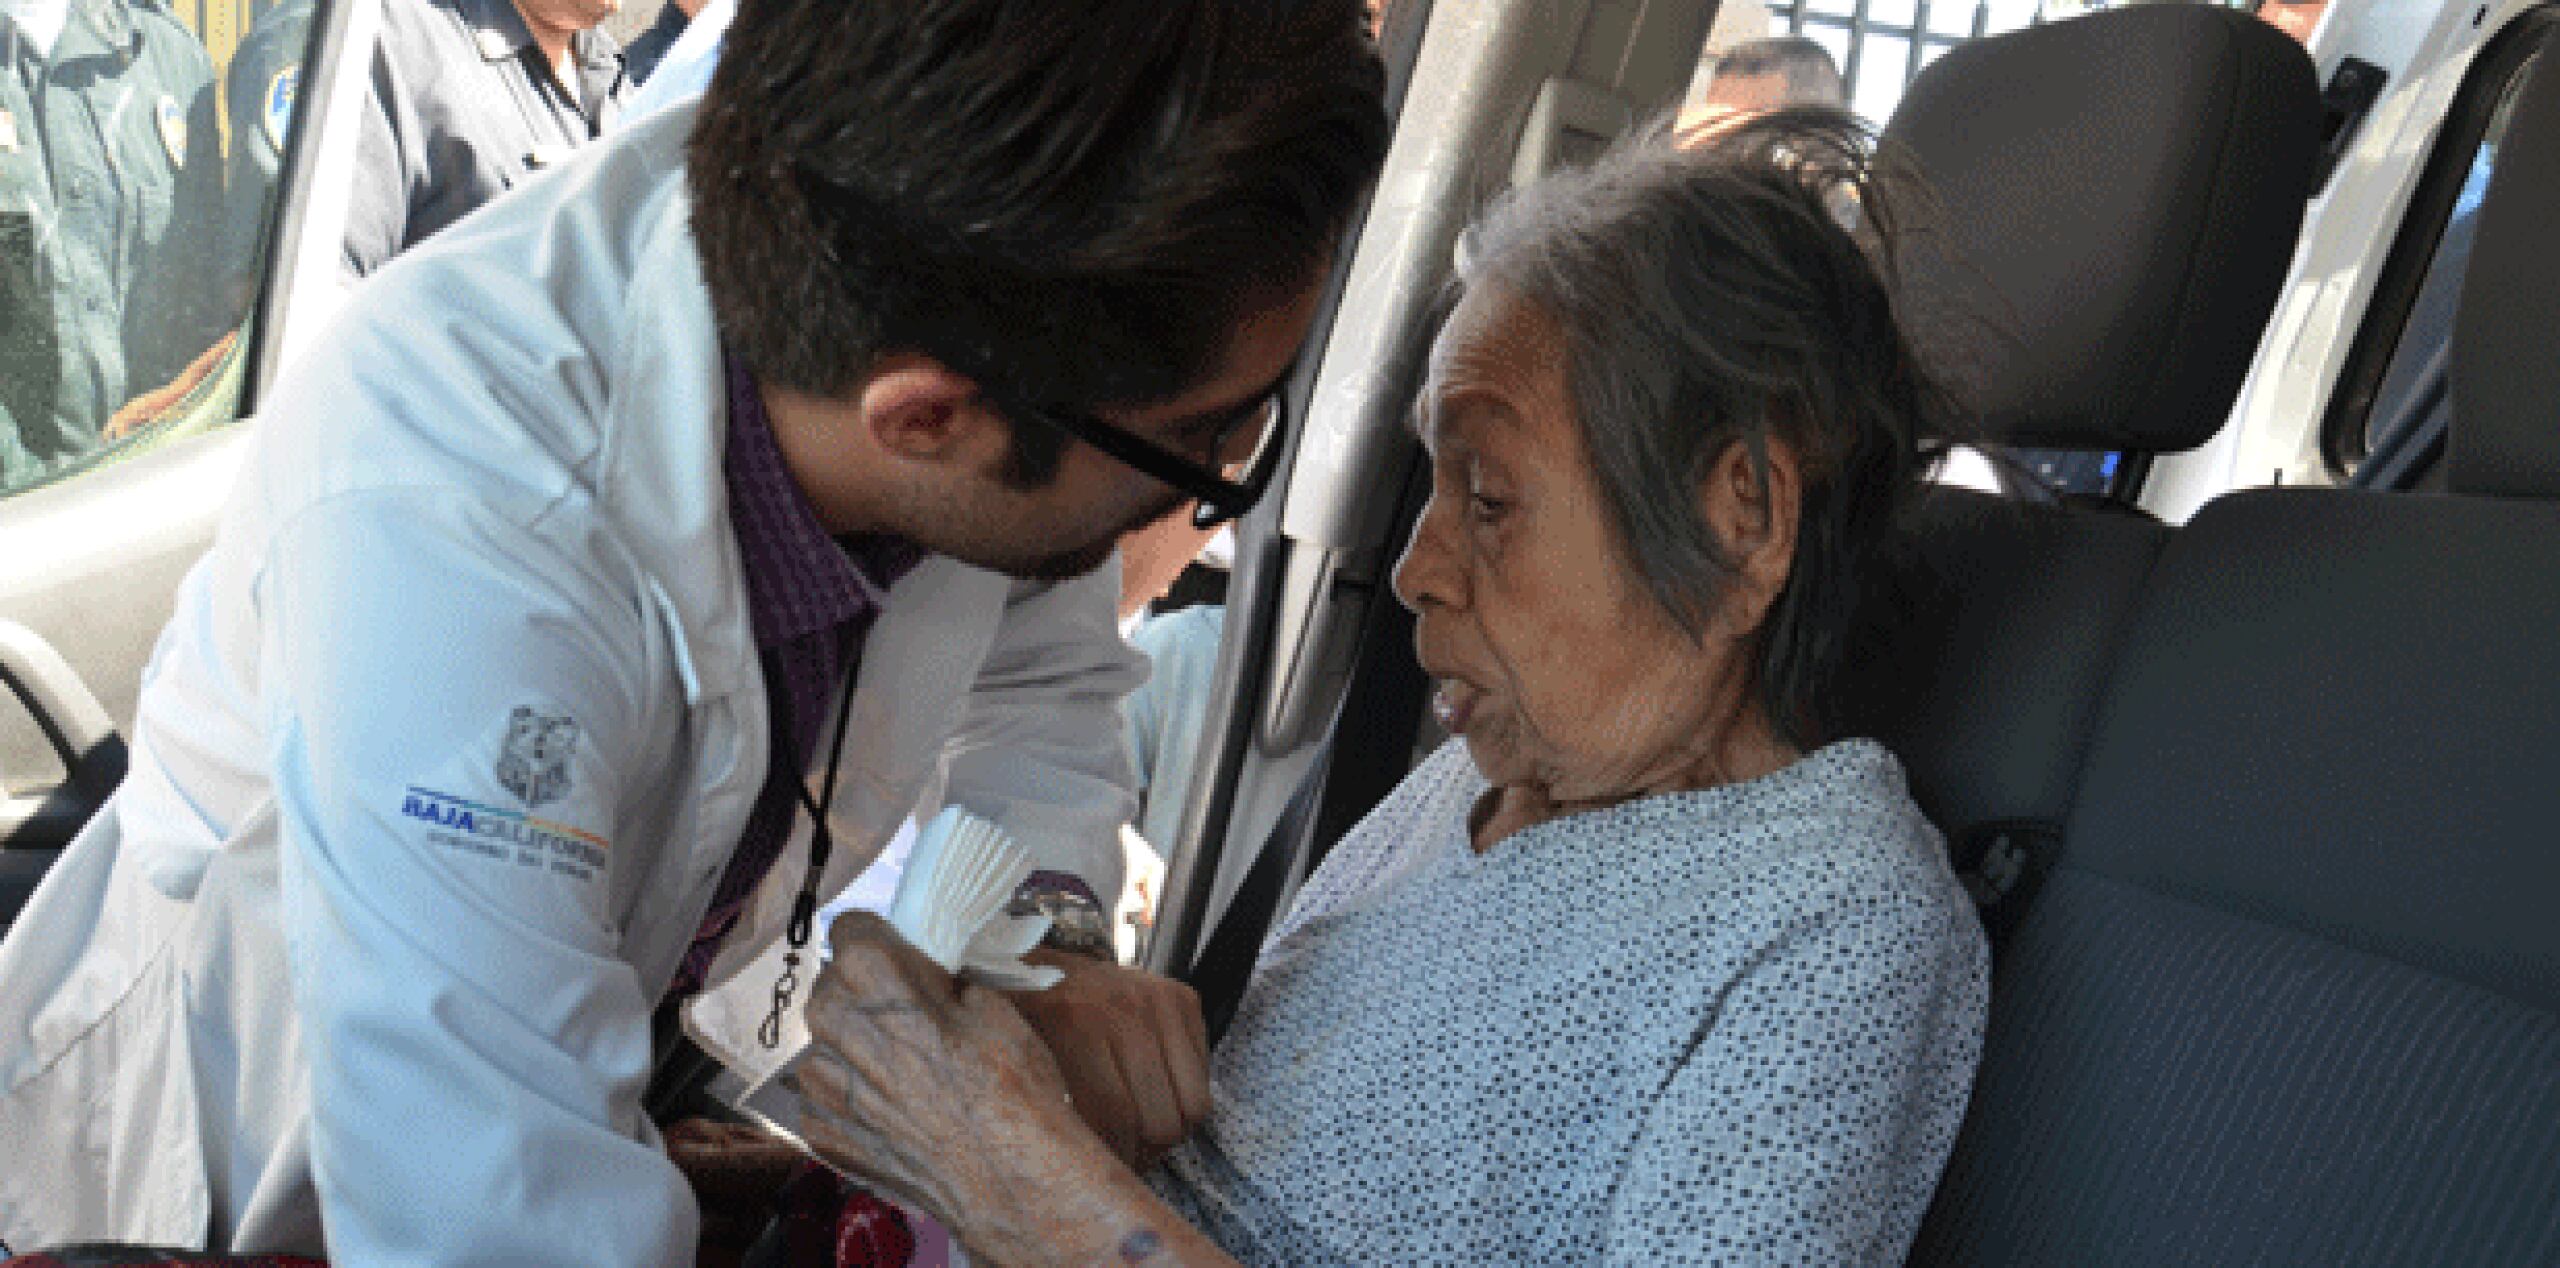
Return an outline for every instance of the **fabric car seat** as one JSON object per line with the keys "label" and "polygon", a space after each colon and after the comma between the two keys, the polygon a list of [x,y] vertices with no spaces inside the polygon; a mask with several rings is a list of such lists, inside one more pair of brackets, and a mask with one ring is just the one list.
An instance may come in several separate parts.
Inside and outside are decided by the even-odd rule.
{"label": "fabric car seat", "polygon": [[[1907,179],[1894,278],[1904,322],[1970,415],[1958,439],[2134,454],[2182,450],[2210,438],[2227,416],[2281,287],[2312,185],[2320,134],[2316,78],[2301,48],[2254,19],[2216,7],[2159,6],[2101,13],[1951,49],[1915,81],[1879,144],[1880,166]],[[2040,862],[2067,813],[2101,685],[2141,584],[2172,532],[2138,512],[2001,498],[1948,486],[1923,501],[1915,534],[1924,585],[1898,598],[1883,639],[1856,658],[1842,690],[1844,732],[1879,737],[1901,756],[1919,804],[1947,834],[1959,866],[2007,879]]]}
{"label": "fabric car seat", "polygon": [[2482,215],[2455,327],[2449,495],[2429,497],[2347,490],[2251,490],[2222,497],[2162,541],[2105,660],[2049,872],[1998,958],[1989,1036],[1968,1119],[1912,1258],[1922,1264],[2560,1264],[2560,666],[2548,650],[2560,622],[2560,410],[2552,406],[2560,264],[2543,239],[2560,203],[2560,78],[2547,61],[2526,86]]}

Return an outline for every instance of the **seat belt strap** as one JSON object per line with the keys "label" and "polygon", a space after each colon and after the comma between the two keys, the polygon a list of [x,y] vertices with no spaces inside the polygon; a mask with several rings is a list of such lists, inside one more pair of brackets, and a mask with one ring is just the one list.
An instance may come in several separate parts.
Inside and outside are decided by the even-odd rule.
{"label": "seat belt strap", "polygon": [[1210,1045],[1214,1049],[1231,1022],[1259,956],[1263,942],[1275,922],[1297,846],[1313,814],[1323,783],[1323,766],[1320,762],[1299,785],[1222,915],[1209,940],[1183,979],[1199,997]]}

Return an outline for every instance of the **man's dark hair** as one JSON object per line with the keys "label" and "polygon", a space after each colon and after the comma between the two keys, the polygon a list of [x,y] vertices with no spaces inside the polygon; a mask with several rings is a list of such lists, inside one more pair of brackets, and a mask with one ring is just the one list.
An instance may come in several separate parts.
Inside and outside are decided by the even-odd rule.
{"label": "man's dark hair", "polygon": [[[689,144],[693,225],[712,306],[725,345],[760,381],[811,394],[843,396],[884,352],[918,350],[977,380],[999,407],[1083,409],[1150,404],[1176,396],[1213,374],[1241,318],[1314,280],[1384,158],[1383,75],[1357,0],[741,0]],[[1038,485],[1054,475],[1064,436],[1016,418],[1016,479]]]}
{"label": "man's dark hair", "polygon": [[1532,185],[1493,208],[1471,231],[1456,286],[1487,287],[1552,319],[1563,338],[1569,399],[1620,548],[1660,606],[1696,639],[1707,627],[1738,567],[1700,511],[1698,493],[1711,467],[1738,444],[1766,475],[1767,440],[1782,439],[1799,458],[1801,501],[1792,571],[1757,633],[1755,688],[1774,727],[1801,748],[1832,738],[1836,681],[1878,601],[1900,582],[1906,513],[1928,454],[1922,437],[1944,434],[1955,410],[1907,336],[1889,283],[1901,232],[1896,205],[1924,192],[1878,173],[1864,128],[1838,110],[1799,108],[1768,113],[1713,133],[1699,150],[1674,149],[1662,127],[1644,129],[1594,164]]}
{"label": "man's dark hair", "polygon": [[1805,36],[1780,36],[1753,40],[1736,45],[1716,60],[1713,75],[1739,78],[1773,76],[1785,84],[1786,105],[1841,106],[1847,102],[1842,73],[1827,48]]}

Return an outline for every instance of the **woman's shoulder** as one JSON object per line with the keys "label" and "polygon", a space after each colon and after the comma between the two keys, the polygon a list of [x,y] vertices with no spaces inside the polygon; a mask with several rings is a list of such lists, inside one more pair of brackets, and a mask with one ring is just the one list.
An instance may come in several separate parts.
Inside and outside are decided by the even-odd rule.
{"label": "woman's shoulder", "polygon": [[1971,918],[1970,904],[1952,871],[1943,838],[1911,798],[1899,761],[1875,740],[1849,739],[1827,745],[1763,779],[1695,793],[1649,799],[1618,825],[1592,825],[1644,843],[1640,850],[1612,852],[1640,863],[1655,891],[1670,899],[1658,908],[1676,919],[1683,913],[1721,912],[1728,928],[1738,920],[1775,929],[1798,926],[1810,914],[1901,911],[1903,918],[1930,917],[1960,931]]}
{"label": "woman's shoulder", "polygon": [[1463,851],[1465,813],[1487,785],[1468,756],[1463,741],[1452,738],[1423,760],[1340,839],[1302,888],[1281,928],[1292,929],[1314,917],[1369,901],[1437,859]]}

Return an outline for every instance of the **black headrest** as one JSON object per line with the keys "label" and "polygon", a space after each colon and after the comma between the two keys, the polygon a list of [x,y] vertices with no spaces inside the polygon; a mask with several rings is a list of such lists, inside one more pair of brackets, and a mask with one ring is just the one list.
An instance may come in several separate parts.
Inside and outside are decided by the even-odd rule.
{"label": "black headrest", "polygon": [[2560,324],[2560,254],[2550,237],[2560,216],[2560,115],[2560,74],[2552,63],[2560,31],[2544,38],[2540,55],[2523,86],[2481,206],[2454,326],[2450,380],[2454,409],[2448,444],[2448,486],[2459,493],[2547,498],[2560,495],[2560,408],[2552,403],[2560,385],[2560,342],[2553,341],[2553,327]]}
{"label": "black headrest", "polygon": [[1905,309],[1989,440],[2082,449],[2177,450],[2204,442],[2224,423],[2281,287],[2312,184],[2321,128],[2316,72],[2301,48],[2259,20],[2215,5],[2160,5],[2110,11],[1967,44],[1942,56],[1914,81],[1881,139],[1886,161],[1916,165],[1934,205],[1915,209],[1929,232],[1899,259]]}

